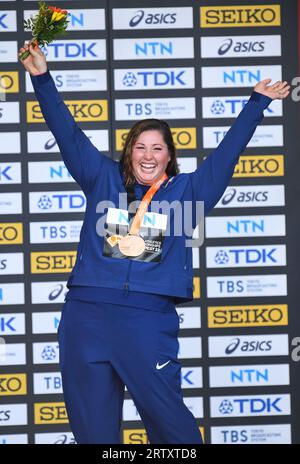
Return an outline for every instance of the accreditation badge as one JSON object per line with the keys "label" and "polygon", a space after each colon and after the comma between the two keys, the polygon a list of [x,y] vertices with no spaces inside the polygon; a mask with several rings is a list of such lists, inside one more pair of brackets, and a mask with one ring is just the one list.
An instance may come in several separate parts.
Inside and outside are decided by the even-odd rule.
{"label": "accreditation badge", "polygon": [[103,254],[105,256],[120,259],[129,258],[135,260],[147,262],[159,262],[161,259],[162,248],[167,226],[167,215],[151,212],[145,212],[138,235],[129,235],[129,218],[128,211],[115,208],[108,208],[105,227],[106,229],[106,236],[104,237]]}

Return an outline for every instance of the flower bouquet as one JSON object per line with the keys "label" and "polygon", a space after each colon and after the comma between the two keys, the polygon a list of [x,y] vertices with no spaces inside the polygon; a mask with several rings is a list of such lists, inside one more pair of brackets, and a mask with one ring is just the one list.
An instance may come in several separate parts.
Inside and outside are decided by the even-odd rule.
{"label": "flower bouquet", "polygon": [[[67,19],[68,12],[54,6],[46,5],[44,1],[39,1],[39,12],[35,17],[24,21],[24,28],[31,31],[33,36],[29,43],[32,44],[33,48],[37,45],[45,46],[53,41],[58,35],[65,34],[69,22]],[[20,61],[25,59],[31,54],[28,50],[19,55]]]}

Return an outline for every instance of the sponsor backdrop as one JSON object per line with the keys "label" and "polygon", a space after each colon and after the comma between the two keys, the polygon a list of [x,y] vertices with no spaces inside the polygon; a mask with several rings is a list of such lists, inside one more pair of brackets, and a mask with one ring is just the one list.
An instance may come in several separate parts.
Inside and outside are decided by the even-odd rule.
{"label": "sponsor backdrop", "polygon": [[[299,252],[299,234],[297,201],[299,163],[298,106],[291,97],[286,102],[274,101],[265,112],[265,116],[236,167],[232,182],[205,223],[205,244],[192,252],[195,274],[193,303],[176,307],[180,316],[179,355],[182,365],[182,385],[185,402],[196,418],[207,443],[300,443],[300,428],[298,418],[300,413],[297,338],[300,320],[297,287]],[[263,78],[291,80],[298,74],[297,1],[260,2],[177,0],[118,1],[110,0],[56,1],[57,5],[70,10],[69,35],[48,46],[45,51],[55,83],[76,120],[98,148],[108,156],[118,159],[128,130],[134,121],[148,117],[163,118],[170,123],[178,151],[180,169],[186,172],[193,171],[221,140],[246,102],[254,85]],[[1,1],[0,24],[0,116],[1,132],[0,155],[0,332],[1,339],[0,412],[0,443],[74,443],[64,405],[58,364],[59,356],[56,333],[66,290],[65,283],[74,263],[86,199],[62,162],[55,140],[45,124],[28,76],[17,59],[17,51],[29,34],[23,31],[23,20],[37,10],[37,1]],[[147,435],[135,405],[126,390],[123,413],[122,435],[124,443],[147,443]]]}

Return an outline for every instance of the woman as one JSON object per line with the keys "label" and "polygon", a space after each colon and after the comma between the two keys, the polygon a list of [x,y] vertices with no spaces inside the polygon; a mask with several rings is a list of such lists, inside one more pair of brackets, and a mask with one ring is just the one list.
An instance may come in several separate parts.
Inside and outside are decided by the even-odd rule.
{"label": "woman", "polygon": [[[249,100],[220,144],[198,169],[189,174],[179,174],[171,132],[166,122],[154,119],[143,120],[135,124],[128,134],[120,163],[100,154],[76,123],[58,93],[41,49],[29,46],[30,55],[22,64],[30,74],[33,86],[47,125],[56,139],[66,166],[85,194],[87,201],[86,211],[77,252],[76,262],[67,284],[68,288],[58,332],[63,391],[71,429],[78,443],[120,443],[120,431],[125,384],[146,427],[149,442],[157,444],[202,443],[202,438],[194,416],[184,404],[181,389],[181,365],[177,358],[179,346],[178,341],[179,319],[175,305],[193,299],[192,249],[185,244],[193,232],[174,233],[174,227],[179,209],[183,216],[190,215],[193,230],[197,226],[196,203],[203,202],[206,215],[219,200],[232,177],[235,165],[263,117],[263,111],[273,99],[283,99],[289,94],[289,87],[285,81],[269,85],[271,78],[257,83]],[[175,208],[162,215],[161,208],[152,211],[153,200],[169,205],[175,202]],[[131,209],[134,199],[143,200],[137,212]],[[122,204],[118,194],[127,192],[127,202]],[[185,203],[193,206],[187,213],[182,207]],[[25,43],[19,53],[29,48]]]}

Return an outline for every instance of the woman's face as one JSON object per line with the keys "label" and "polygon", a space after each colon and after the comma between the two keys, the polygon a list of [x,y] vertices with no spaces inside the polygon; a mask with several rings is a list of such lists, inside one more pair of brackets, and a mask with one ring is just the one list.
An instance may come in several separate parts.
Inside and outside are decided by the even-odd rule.
{"label": "woman's face", "polygon": [[156,130],[149,130],[141,133],[134,145],[132,151],[132,166],[135,177],[138,183],[146,185],[150,185],[160,178],[165,171],[168,163],[171,158],[169,154],[168,148],[164,141],[162,134]]}

